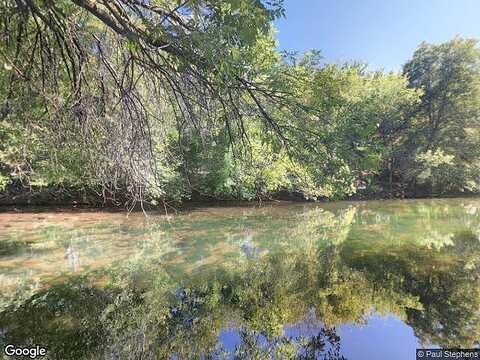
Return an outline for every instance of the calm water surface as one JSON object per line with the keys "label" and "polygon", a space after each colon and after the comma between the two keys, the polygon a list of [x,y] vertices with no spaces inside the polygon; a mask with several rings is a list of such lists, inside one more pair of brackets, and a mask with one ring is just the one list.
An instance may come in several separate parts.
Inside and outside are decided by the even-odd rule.
{"label": "calm water surface", "polygon": [[350,202],[322,204],[277,203],[260,206],[203,207],[167,216],[163,213],[135,214],[81,211],[0,212],[0,344],[41,345],[48,347],[48,359],[399,359],[414,359],[417,347],[478,347],[480,337],[480,199],[456,199]]}

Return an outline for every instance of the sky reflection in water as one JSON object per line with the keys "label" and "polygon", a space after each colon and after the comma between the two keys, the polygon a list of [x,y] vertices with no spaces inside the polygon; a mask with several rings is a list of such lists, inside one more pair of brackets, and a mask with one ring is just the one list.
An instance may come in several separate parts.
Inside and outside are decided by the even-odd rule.
{"label": "sky reflection in water", "polygon": [[439,199],[432,200],[378,201],[356,203],[344,202],[318,205],[282,203],[260,207],[216,207],[195,209],[172,216],[113,213],[75,212],[0,213],[0,342],[47,344],[52,359],[104,359],[209,358],[253,358],[384,359],[413,359],[418,346],[477,347],[480,334],[479,262],[480,258],[480,199]]}

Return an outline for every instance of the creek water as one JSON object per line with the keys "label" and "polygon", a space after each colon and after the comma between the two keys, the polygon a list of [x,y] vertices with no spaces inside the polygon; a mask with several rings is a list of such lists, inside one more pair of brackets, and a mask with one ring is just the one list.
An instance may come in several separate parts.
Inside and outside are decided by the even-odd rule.
{"label": "creek water", "polygon": [[399,359],[415,359],[415,349],[427,347],[464,348],[478,347],[480,334],[480,198],[452,198],[446,199],[343,202],[320,204],[286,202],[229,206],[204,206],[166,215],[162,212],[132,213],[61,209],[7,210],[0,213],[0,345],[40,346],[47,347],[49,359]]}

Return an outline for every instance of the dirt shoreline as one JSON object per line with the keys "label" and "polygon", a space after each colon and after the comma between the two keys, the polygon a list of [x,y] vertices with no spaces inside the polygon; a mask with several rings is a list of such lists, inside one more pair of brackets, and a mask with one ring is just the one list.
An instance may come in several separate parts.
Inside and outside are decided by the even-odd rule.
{"label": "dirt shoreline", "polygon": [[480,197],[479,193],[425,194],[413,194],[398,196],[393,196],[387,193],[371,194],[359,194],[341,199],[331,200],[326,199],[312,200],[307,199],[298,194],[284,193],[272,194],[268,197],[261,199],[244,200],[201,198],[188,199],[181,202],[159,202],[155,206],[150,202],[143,202],[143,208],[139,202],[132,209],[128,209],[126,205],[118,204],[112,204],[96,194],[60,194],[63,196],[53,196],[51,191],[43,192],[24,192],[15,196],[0,194],[0,212],[6,212],[13,211],[17,212],[42,211],[86,211],[90,210],[95,211],[122,212],[127,210],[136,212],[147,211],[164,211],[169,212],[186,211],[202,207],[231,206],[255,206],[274,203],[278,204],[285,203],[325,203],[349,201],[399,200],[406,199],[464,198]]}

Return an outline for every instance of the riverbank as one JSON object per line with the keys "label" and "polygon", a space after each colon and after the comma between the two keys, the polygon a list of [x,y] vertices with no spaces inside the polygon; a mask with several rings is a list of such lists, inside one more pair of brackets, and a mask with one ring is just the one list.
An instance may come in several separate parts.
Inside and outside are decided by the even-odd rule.
{"label": "riverbank", "polygon": [[79,209],[103,209],[116,212],[128,210],[133,211],[151,210],[182,211],[200,207],[221,206],[245,206],[273,202],[284,202],[327,203],[341,201],[359,201],[405,199],[452,198],[463,197],[468,198],[480,195],[476,193],[428,193],[423,191],[395,192],[382,191],[377,193],[367,192],[360,192],[351,196],[335,199],[320,199],[316,200],[308,199],[300,193],[283,191],[249,200],[243,199],[223,199],[196,195],[180,202],[176,201],[147,200],[134,202],[125,196],[105,197],[99,192],[50,187],[38,189],[11,189],[7,192],[0,193],[0,210],[36,207],[54,209],[58,206],[63,212],[66,208]]}

